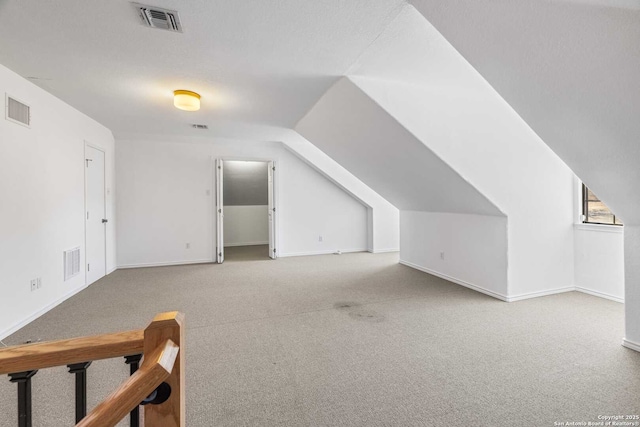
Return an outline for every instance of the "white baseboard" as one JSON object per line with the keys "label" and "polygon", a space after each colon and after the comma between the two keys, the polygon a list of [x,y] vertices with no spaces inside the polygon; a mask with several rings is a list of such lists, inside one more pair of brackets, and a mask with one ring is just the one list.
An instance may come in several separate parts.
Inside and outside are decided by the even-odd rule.
{"label": "white baseboard", "polygon": [[[309,256],[318,255],[322,255],[335,254],[338,249],[333,250],[315,251],[306,252],[290,253],[278,254],[278,257],[284,258],[285,257]],[[363,248],[357,249],[349,249],[341,250],[341,254],[350,253],[363,252],[367,252],[367,249]]]}
{"label": "white baseboard", "polygon": [[399,248],[388,248],[386,249],[379,249],[370,251],[368,252],[375,253],[384,253],[395,252],[399,252]]}
{"label": "white baseboard", "polygon": [[508,298],[504,295],[491,291],[479,286],[447,275],[406,261],[400,259],[399,263],[401,264],[415,269],[441,278],[451,282],[468,288],[493,297],[500,300],[504,301],[508,301]]}
{"label": "white baseboard", "polygon": [[151,263],[127,264],[119,265],[116,269],[125,269],[138,268],[155,267],[168,266],[185,265],[196,264],[211,263],[216,261],[210,259],[199,259],[201,260],[183,261],[167,262]]}
{"label": "white baseboard", "polygon": [[270,243],[267,241],[263,241],[265,242],[260,241],[262,242],[254,242],[234,243],[227,243],[225,242],[224,246],[227,247],[246,246],[264,245],[268,245]]}
{"label": "white baseboard", "polygon": [[118,267],[116,266],[107,271],[106,275],[108,275],[112,273],[118,269]]}
{"label": "white baseboard", "polygon": [[624,298],[617,297],[609,294],[596,291],[585,288],[575,286],[576,291],[603,298],[617,302],[622,303],[624,303]]}
{"label": "white baseboard", "polygon": [[640,343],[638,343],[628,340],[625,338],[624,337],[622,344],[625,347],[631,349],[635,351],[640,352]]}
{"label": "white baseboard", "polygon": [[22,320],[7,329],[0,331],[0,340],[2,340],[48,312],[60,304],[73,296],[78,293],[87,288],[87,285],[83,285],[78,288],[71,291],[64,295],[60,298],[49,304]]}
{"label": "white baseboard", "polygon": [[573,286],[569,286],[571,287],[566,287],[553,289],[534,292],[517,295],[507,297],[506,302],[514,302],[532,298],[534,298],[551,295],[568,292],[574,291],[577,289]]}
{"label": "white baseboard", "polygon": [[513,302],[533,298],[562,293],[576,290],[574,286],[529,293],[513,296],[509,296],[495,292],[474,284],[425,267],[420,266],[406,261],[400,260],[400,263],[407,266],[444,279],[454,283],[468,288],[493,297],[506,302]]}

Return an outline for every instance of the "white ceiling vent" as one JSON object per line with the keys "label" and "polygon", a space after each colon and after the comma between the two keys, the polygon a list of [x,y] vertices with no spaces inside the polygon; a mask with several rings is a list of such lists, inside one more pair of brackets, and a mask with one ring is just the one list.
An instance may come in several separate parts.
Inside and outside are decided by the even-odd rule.
{"label": "white ceiling vent", "polygon": [[30,127],[30,107],[27,105],[6,94],[6,119],[15,123]]}
{"label": "white ceiling vent", "polygon": [[208,129],[208,126],[203,124],[192,124],[192,127],[196,129],[204,130]]}
{"label": "white ceiling vent", "polygon": [[177,32],[182,32],[182,27],[179,16],[177,11],[165,9],[157,7],[145,5],[137,3],[133,3],[134,6],[138,11],[143,24],[144,25],[154,28],[162,29]]}

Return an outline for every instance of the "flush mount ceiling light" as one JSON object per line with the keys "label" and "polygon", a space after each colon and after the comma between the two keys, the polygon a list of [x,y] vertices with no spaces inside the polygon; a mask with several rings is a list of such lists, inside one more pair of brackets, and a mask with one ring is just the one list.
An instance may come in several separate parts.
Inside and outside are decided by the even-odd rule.
{"label": "flush mount ceiling light", "polygon": [[174,90],[174,106],[179,109],[187,111],[196,111],[200,109],[200,95],[194,92],[186,90]]}

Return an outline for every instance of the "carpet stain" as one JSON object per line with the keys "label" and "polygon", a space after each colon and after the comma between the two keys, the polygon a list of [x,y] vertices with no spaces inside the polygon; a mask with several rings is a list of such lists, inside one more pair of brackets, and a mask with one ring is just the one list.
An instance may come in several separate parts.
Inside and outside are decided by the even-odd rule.
{"label": "carpet stain", "polygon": [[359,307],[361,304],[354,302],[338,302],[334,304],[334,308],[337,309],[342,309],[342,310],[351,308],[355,307]]}
{"label": "carpet stain", "polygon": [[364,308],[359,303],[353,302],[338,302],[334,304],[334,308],[341,311],[346,311],[349,317],[355,320],[364,321],[373,323],[377,323],[381,322],[385,320],[385,316],[375,311]]}

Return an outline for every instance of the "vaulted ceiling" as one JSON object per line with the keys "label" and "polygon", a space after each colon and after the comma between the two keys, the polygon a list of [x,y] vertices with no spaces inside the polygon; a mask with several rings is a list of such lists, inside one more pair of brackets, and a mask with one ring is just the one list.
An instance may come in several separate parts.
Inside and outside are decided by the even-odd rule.
{"label": "vaulted ceiling", "polygon": [[[110,128],[116,136],[133,133],[211,136],[258,140],[277,140],[278,130],[291,128],[341,76],[349,74],[349,69],[407,5],[406,0],[246,1],[204,0],[152,0],[153,5],[179,11],[185,33],[175,33],[143,27],[132,4],[126,0],[59,0],[54,2],[33,0],[0,0],[0,62]],[[635,187],[640,180],[640,142],[640,80],[640,4],[634,0],[409,0],[412,5],[464,56],[543,140],[627,223],[640,223],[640,194]],[[203,109],[196,113],[181,112],[172,107],[172,90],[189,89],[201,93]],[[441,85],[457,85],[455,76],[440,75]],[[379,58],[378,71],[394,65],[392,59]],[[208,132],[191,129],[191,123],[209,124]],[[412,79],[411,70],[406,70],[406,79]],[[419,62],[434,58],[415,58]]]}
{"label": "vaulted ceiling", "polygon": [[411,0],[413,4],[493,87],[544,141],[554,151],[628,224],[640,224],[640,191],[636,188],[640,178],[640,87],[640,2],[633,0],[448,0]]}

